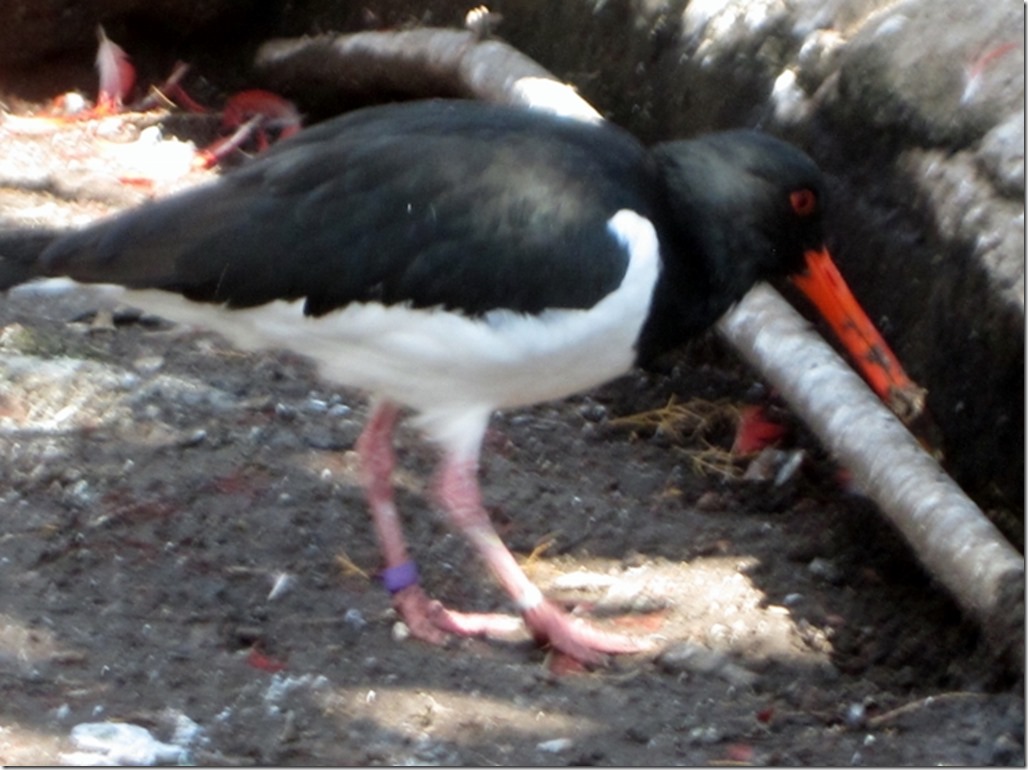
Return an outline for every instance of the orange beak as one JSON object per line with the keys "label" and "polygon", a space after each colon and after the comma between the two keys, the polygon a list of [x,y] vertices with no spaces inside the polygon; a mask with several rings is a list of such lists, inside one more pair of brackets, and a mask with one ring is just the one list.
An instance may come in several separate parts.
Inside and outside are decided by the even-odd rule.
{"label": "orange beak", "polygon": [[793,282],[814,304],[849,353],[869,385],[900,419],[908,425],[918,418],[924,410],[926,391],[908,377],[898,360],[853,296],[831,258],[827,248],[805,252],[807,267],[804,272],[793,277]]}

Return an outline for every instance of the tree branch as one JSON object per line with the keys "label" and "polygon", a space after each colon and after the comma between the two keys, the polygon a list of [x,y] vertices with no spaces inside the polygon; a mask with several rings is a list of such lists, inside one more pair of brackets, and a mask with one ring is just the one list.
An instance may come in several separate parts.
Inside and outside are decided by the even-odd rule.
{"label": "tree branch", "polygon": [[962,608],[982,624],[993,646],[1023,671],[1024,625],[1024,559],[908,431],[837,354],[781,296],[768,286],[758,286],[717,325],[720,333],[768,380],[835,456],[853,474],[865,492],[906,539],[930,574],[949,589]]}
{"label": "tree branch", "polygon": [[456,96],[539,109],[591,121],[602,121],[602,116],[569,85],[561,82],[533,60],[505,43],[483,38],[473,32],[443,29],[421,28],[406,31],[361,33],[273,40],[263,45],[257,54],[256,67],[271,79],[273,84],[286,90],[304,87],[327,88],[348,94],[400,93],[410,97],[433,97]]}

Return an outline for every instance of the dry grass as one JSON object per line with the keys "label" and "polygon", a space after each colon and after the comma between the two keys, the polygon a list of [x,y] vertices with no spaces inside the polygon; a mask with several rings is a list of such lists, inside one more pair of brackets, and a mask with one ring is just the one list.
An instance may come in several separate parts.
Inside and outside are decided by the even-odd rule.
{"label": "dry grass", "polygon": [[727,449],[717,444],[715,438],[718,433],[734,429],[740,418],[740,409],[736,404],[725,399],[714,401],[696,398],[680,404],[673,394],[666,405],[660,408],[612,419],[608,423],[612,428],[626,429],[638,434],[663,436],[689,459],[693,472],[703,476],[715,475],[724,478],[739,478],[743,471],[734,455]]}

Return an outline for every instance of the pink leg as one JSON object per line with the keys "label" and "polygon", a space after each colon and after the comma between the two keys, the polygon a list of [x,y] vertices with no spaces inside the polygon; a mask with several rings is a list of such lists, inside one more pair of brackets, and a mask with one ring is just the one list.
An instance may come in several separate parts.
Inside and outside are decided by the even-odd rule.
{"label": "pink leg", "polygon": [[[417,582],[416,572],[410,560],[395,503],[390,479],[395,463],[392,447],[392,436],[399,410],[395,404],[383,400],[376,406],[357,443],[366,493],[375,529],[386,564],[386,584],[393,594],[393,604],[416,638],[439,644],[445,642],[447,635],[505,637],[520,629],[522,623],[514,616],[487,613],[458,613],[429,598]],[[600,663],[604,653],[628,653],[642,651],[650,647],[645,641],[596,629],[584,621],[574,618],[547,600],[521,569],[494,529],[482,504],[477,478],[477,460],[451,453],[444,459],[437,481],[437,494],[454,525],[468,538],[501,585],[513,599],[534,638],[584,663]]]}
{"label": "pink leg", "polygon": [[[399,516],[395,506],[391,477],[395,464],[395,457],[392,447],[392,438],[399,411],[397,405],[383,400],[375,406],[369,419],[356,444],[356,449],[360,458],[363,482],[376,534],[386,565],[386,571],[401,569],[410,562]],[[427,620],[429,600],[416,584],[394,592],[394,605],[416,637],[435,643],[443,643],[447,635]]]}
{"label": "pink leg", "polygon": [[356,445],[361,464],[362,479],[378,539],[388,567],[397,566],[408,561],[407,551],[394,501],[391,477],[395,464],[395,458],[392,448],[392,436],[398,416],[398,408],[394,403],[384,401],[376,405]]}
{"label": "pink leg", "polygon": [[409,557],[400,519],[395,505],[391,476],[395,465],[392,438],[399,412],[397,405],[383,400],[376,405],[356,445],[361,464],[362,479],[376,534],[386,565],[387,586],[392,593],[394,606],[415,637],[436,644],[444,644],[449,634],[465,635],[508,634],[517,630],[520,625],[517,619],[498,615],[475,615],[452,612],[428,597],[417,582],[416,570]]}
{"label": "pink leg", "polygon": [[[469,539],[501,585],[514,600],[534,638],[541,644],[547,644],[582,663],[595,664],[601,662],[604,653],[629,653],[647,650],[650,645],[644,640],[600,630],[579,619],[574,618],[546,599],[535,585],[530,581],[499,537],[481,503],[481,495],[477,479],[477,460],[450,456],[444,460],[438,480],[437,494],[456,527]],[[462,632],[489,636],[494,635],[489,623],[490,616],[475,616],[477,625]]]}

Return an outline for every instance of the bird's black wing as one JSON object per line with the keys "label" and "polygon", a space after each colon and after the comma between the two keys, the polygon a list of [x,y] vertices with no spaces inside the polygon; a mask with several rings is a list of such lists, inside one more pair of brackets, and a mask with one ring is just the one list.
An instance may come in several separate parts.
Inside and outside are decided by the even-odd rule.
{"label": "bird's black wing", "polygon": [[317,316],[354,301],[406,302],[416,306],[442,306],[475,315],[500,308],[535,314],[548,307],[587,308],[618,286],[627,266],[627,253],[606,228],[616,210],[630,208],[646,216],[652,171],[647,151],[625,132],[520,110],[460,102],[427,102],[367,109],[315,126],[212,184],[132,211],[61,239],[42,254],[42,273],[90,281],[175,291],[195,300],[247,307],[278,299],[306,299],[306,312]]}

